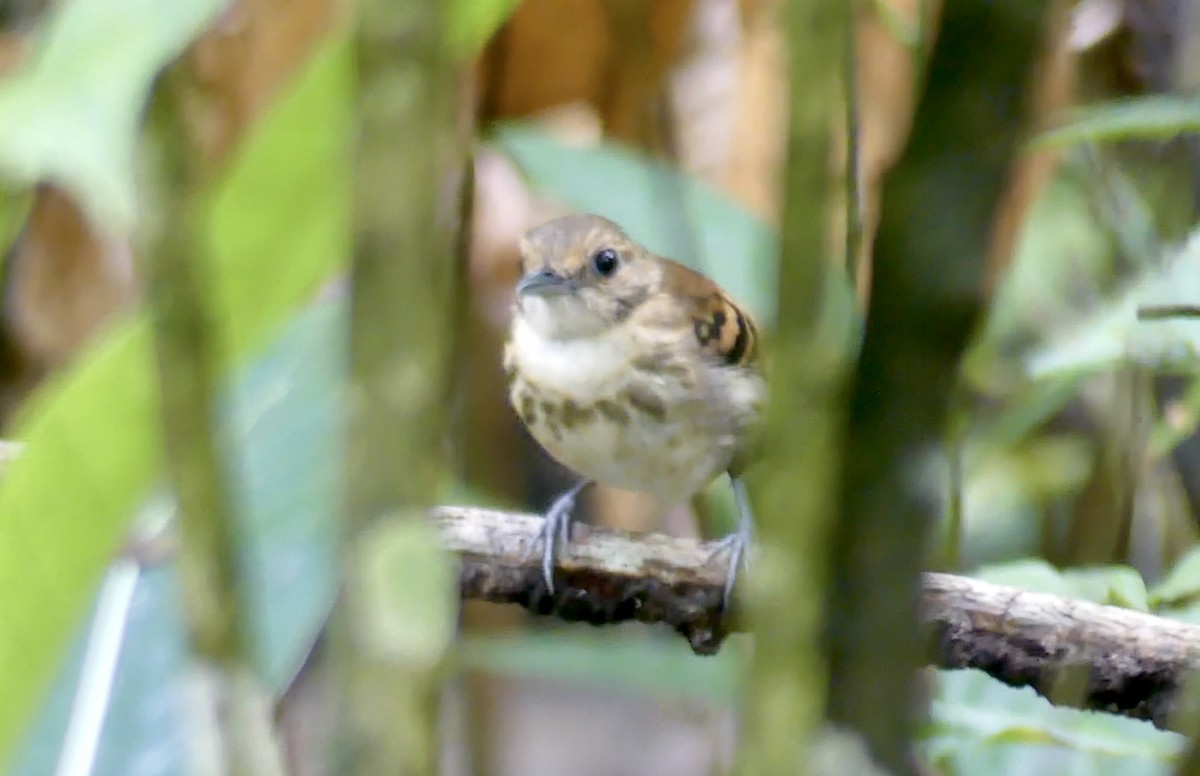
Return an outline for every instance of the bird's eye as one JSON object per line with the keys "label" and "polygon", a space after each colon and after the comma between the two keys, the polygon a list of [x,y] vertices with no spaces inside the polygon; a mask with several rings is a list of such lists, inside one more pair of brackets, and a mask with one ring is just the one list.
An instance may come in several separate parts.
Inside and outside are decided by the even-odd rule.
{"label": "bird's eye", "polygon": [[592,263],[597,273],[602,277],[606,277],[612,274],[616,269],[619,262],[619,258],[617,252],[611,248],[605,248],[596,252],[592,257]]}

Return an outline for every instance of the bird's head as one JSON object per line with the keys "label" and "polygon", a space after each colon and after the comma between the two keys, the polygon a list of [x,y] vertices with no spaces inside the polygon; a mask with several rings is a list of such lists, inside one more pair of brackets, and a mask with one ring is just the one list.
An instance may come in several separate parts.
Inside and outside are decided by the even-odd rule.
{"label": "bird's head", "polygon": [[520,242],[522,277],[517,286],[517,314],[542,335],[554,339],[571,339],[598,335],[621,322],[660,286],[662,270],[655,256],[632,240],[613,222],[595,215],[573,215],[550,221],[528,232]]}

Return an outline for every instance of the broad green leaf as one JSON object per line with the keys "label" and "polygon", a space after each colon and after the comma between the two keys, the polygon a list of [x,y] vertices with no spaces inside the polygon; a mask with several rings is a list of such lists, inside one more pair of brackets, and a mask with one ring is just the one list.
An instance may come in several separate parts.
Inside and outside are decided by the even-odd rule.
{"label": "broad green leaf", "polygon": [[[104,336],[71,367],[41,389],[18,424],[15,435],[26,447],[0,483],[0,582],[0,697],[0,764],[9,760],[14,740],[44,690],[84,612],[105,565],[121,541],[136,508],[160,474],[161,458],[157,402],[149,331],[145,316],[137,313]],[[261,345],[288,312],[313,293],[318,283],[342,264],[348,249],[347,196],[345,145],[330,140],[334,128],[348,126],[348,50],[339,39],[315,59],[291,92],[263,118],[262,136],[253,138],[217,201],[214,219],[217,278],[222,314],[239,327],[230,337],[234,360],[245,356],[245,349]],[[262,142],[280,142],[285,133],[298,160],[262,147]],[[280,230],[271,242],[245,222],[255,218]],[[233,288],[242,277],[260,292],[251,296]],[[322,192],[321,197],[279,193],[283,188]],[[246,214],[222,214],[221,207],[245,207]],[[297,170],[308,170],[312,179],[299,176]]]}
{"label": "broad green leaf", "polygon": [[28,720],[78,624],[105,566],[122,539],[136,505],[147,491],[160,455],[148,328],[133,322],[122,326],[95,345],[79,365],[48,385],[16,435],[26,446],[0,482],[0,530],[6,538],[0,545],[0,696],[0,764],[8,762],[14,741]]}
{"label": "broad green leaf", "polygon": [[[180,688],[186,661],[187,640],[186,627],[178,607],[178,580],[173,567],[157,567],[143,571],[135,588],[113,678],[112,694],[103,723],[92,776],[183,776],[189,762],[183,698],[179,692],[164,692],[164,688]],[[76,643],[10,776],[42,776],[56,772],[72,706],[75,701],[84,649],[88,646],[88,627],[84,627]]]}
{"label": "broad green leaf", "polygon": [[463,668],[528,678],[550,678],[615,690],[665,697],[686,697],[717,703],[728,703],[737,697],[745,656],[740,638],[732,638],[715,657],[695,656],[678,637],[655,633],[637,633],[625,628],[584,631],[575,626],[515,635],[468,636],[460,651]]}
{"label": "broad green leaf", "polygon": [[1034,148],[1060,147],[1088,141],[1107,141],[1165,139],[1200,130],[1200,99],[1178,96],[1153,95],[1116,100],[1080,109],[1070,116],[1065,125],[1049,131],[1034,140]]}
{"label": "broad green leaf", "polygon": [[[256,615],[251,623],[253,665],[270,689],[281,694],[304,661],[331,608],[337,587],[337,509],[341,499],[339,471],[328,462],[340,459],[340,388],[344,364],[340,337],[344,316],[340,304],[321,304],[299,315],[277,342],[233,379],[222,403],[222,418],[233,461],[244,594]],[[185,731],[177,694],[163,693],[162,687],[177,687],[184,680],[186,636],[174,563],[143,572],[133,599],[97,758],[96,776],[166,776],[186,772]],[[35,776],[54,772],[78,683],[87,633],[85,628],[61,669],[16,768],[15,776]]]}
{"label": "broad green leaf", "polygon": [[217,273],[215,311],[234,358],[263,346],[298,302],[310,296],[346,258],[350,241],[352,121],[349,99],[352,87],[351,52],[346,39],[340,36],[331,39],[307,66],[301,81],[274,106],[270,115],[257,128],[213,199],[209,231]]}
{"label": "broad green leaf", "polygon": [[120,234],[130,235],[136,222],[135,164],[138,121],[158,71],[177,56],[224,6],[227,0],[74,0],[53,4],[46,29],[29,66],[0,83],[0,174],[15,183],[32,184],[48,179],[70,191],[99,224]]}
{"label": "broad green leaf", "polygon": [[270,689],[281,693],[300,668],[337,595],[337,518],[342,501],[341,470],[330,463],[342,460],[342,403],[339,398],[345,365],[343,305],[326,303],[314,306],[293,319],[284,334],[238,376],[222,401],[224,426],[236,472],[234,483],[240,530],[242,590],[255,617],[251,625],[253,660],[256,671]]}
{"label": "broad green leaf", "polygon": [[978,671],[937,671],[937,689],[931,723],[923,737],[923,748],[930,761],[950,774],[1065,773],[1087,775],[1168,774],[1187,742],[1181,735],[1157,730],[1149,723],[1113,715],[1054,706],[1029,688],[1011,688]]}
{"label": "broad green leaf", "polygon": [[461,59],[468,59],[476,54],[509,17],[519,4],[519,0],[450,0],[447,7],[448,22],[447,43],[452,56]]}

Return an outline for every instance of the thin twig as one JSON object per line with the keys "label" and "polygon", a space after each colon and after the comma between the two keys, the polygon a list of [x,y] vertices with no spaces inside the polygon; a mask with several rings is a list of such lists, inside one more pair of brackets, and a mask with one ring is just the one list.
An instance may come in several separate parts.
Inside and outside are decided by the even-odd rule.
{"label": "thin twig", "polygon": [[1137,309],[1137,320],[1157,320],[1181,318],[1200,318],[1200,305],[1177,304],[1178,305],[1144,306]]}

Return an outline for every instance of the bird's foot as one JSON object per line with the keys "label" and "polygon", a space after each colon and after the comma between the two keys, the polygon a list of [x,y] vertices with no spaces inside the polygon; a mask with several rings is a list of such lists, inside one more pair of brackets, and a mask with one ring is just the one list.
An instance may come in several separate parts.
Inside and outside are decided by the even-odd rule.
{"label": "bird's foot", "polygon": [[736,530],[716,543],[711,558],[723,553],[729,553],[729,565],[723,592],[723,609],[729,611],[733,590],[740,571],[749,572],[749,550],[754,538],[755,530],[755,523],[744,481],[740,476],[730,474],[730,478],[738,514],[738,526]]}
{"label": "bird's foot", "polygon": [[729,554],[728,569],[723,591],[723,609],[728,610],[730,606],[732,595],[739,573],[749,571],[749,548],[752,542],[752,532],[740,529],[715,542],[710,558],[714,558],[723,554]]}
{"label": "bird's foot", "polygon": [[532,556],[540,541],[543,547],[542,556],[542,574],[548,590],[552,595],[554,591],[553,576],[554,563],[559,540],[565,546],[569,539],[569,531],[576,500],[579,494],[590,482],[586,480],[577,484],[557,498],[546,512],[543,523],[539,529],[534,541],[530,543],[523,559],[527,560]]}

